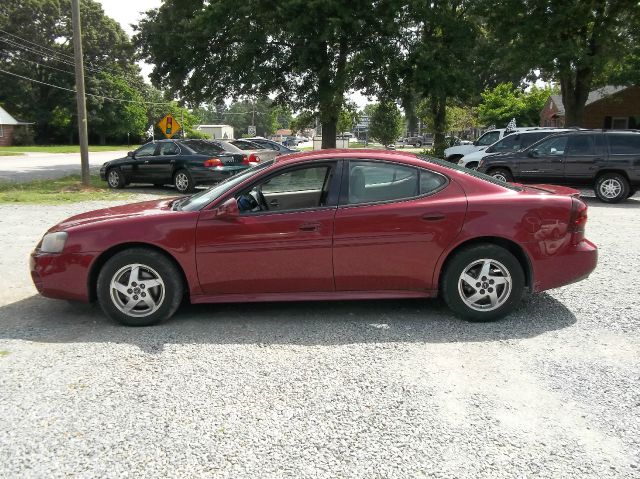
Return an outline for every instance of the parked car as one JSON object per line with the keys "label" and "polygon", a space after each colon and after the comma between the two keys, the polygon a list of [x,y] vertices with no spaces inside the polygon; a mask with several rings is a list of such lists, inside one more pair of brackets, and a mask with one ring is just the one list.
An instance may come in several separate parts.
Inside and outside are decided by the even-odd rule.
{"label": "parked car", "polygon": [[252,137],[246,139],[266,149],[270,149],[275,151],[279,154],[287,154],[299,152],[299,150],[287,147],[282,144],[272,140],[267,139],[260,137]]}
{"label": "parked car", "polygon": [[[563,187],[511,185],[443,161],[396,151],[354,150],[323,150],[287,156],[259,164],[210,189],[191,196],[158,200],[101,209],[69,218],[49,229],[31,256],[31,274],[38,291],[47,297],[83,301],[98,301],[106,315],[127,325],[149,325],[171,317],[185,297],[192,303],[442,297],[455,313],[472,320],[494,320],[516,309],[524,292],[544,291],[586,278],[597,265],[597,248],[584,237],[587,206],[578,197],[578,191]],[[541,217],[554,228],[541,229]]]}
{"label": "parked car", "polygon": [[404,145],[411,145],[416,148],[422,147],[424,145],[433,145],[433,135],[411,135],[401,139],[400,142]]}
{"label": "parked car", "polygon": [[582,130],[557,134],[542,140],[522,151],[489,155],[481,160],[477,171],[485,172],[497,179],[510,182],[515,181],[524,183],[543,182],[581,187],[593,187],[596,195],[600,200],[609,203],[617,203],[633,195],[640,186],[640,132],[628,131],[594,131]]}
{"label": "parked car", "polygon": [[192,192],[197,185],[205,185],[220,182],[258,162],[259,159],[238,149],[227,152],[219,144],[205,140],[186,140],[162,140],[148,143],[134,151],[128,152],[126,157],[104,163],[100,170],[100,177],[111,188],[122,188],[131,183],[149,183],[159,186],[172,183],[180,193]]}
{"label": "parked car", "polygon": [[229,153],[234,153],[241,152],[250,156],[256,157],[261,161],[267,161],[275,158],[279,154],[274,150],[266,148],[251,141],[244,139],[232,139],[228,140],[213,140],[213,142]]}
{"label": "parked car", "polygon": [[465,155],[459,160],[458,165],[472,169],[476,169],[481,159],[490,154],[497,153],[518,151],[523,149],[552,134],[572,130],[564,129],[546,129],[544,130],[532,130],[519,132],[510,134],[483,150],[476,151]]}
{"label": "parked car", "polygon": [[541,130],[550,129],[552,128],[540,127],[523,127],[510,130],[502,129],[496,129],[490,130],[485,133],[476,140],[470,144],[462,144],[445,149],[444,155],[446,160],[452,162],[457,163],[463,156],[473,152],[483,150],[495,143],[503,137],[507,131],[510,133],[534,130]]}
{"label": "parked car", "polygon": [[470,145],[474,142],[468,140],[464,140],[456,136],[445,136],[445,146],[450,147],[462,145]]}

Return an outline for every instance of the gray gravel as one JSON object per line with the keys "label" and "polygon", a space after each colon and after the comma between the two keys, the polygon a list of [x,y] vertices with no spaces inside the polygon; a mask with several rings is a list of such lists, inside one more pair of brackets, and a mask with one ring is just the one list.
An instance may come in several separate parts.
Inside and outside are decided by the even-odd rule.
{"label": "gray gravel", "polygon": [[591,200],[588,236],[600,246],[600,266],[588,280],[530,298],[514,315],[498,323],[472,324],[455,319],[439,301],[402,301],[184,306],[174,320],[155,328],[125,329],[104,318],[97,307],[39,298],[30,283],[26,263],[28,253],[47,226],[73,213],[101,206],[95,203],[64,206],[0,206],[0,238],[4,244],[0,298],[0,477],[394,477],[491,478],[514,477],[577,478],[640,477],[640,321],[637,271],[640,260],[640,200],[609,207]]}

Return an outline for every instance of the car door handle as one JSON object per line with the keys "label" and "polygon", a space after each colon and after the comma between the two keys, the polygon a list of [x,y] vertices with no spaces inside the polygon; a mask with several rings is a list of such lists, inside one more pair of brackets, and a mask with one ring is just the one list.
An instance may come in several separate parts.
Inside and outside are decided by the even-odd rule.
{"label": "car door handle", "polygon": [[299,230],[304,231],[317,231],[321,228],[319,223],[307,223],[299,226]]}
{"label": "car door handle", "polygon": [[271,206],[272,206],[276,207],[279,206],[279,203],[277,199],[274,199],[269,202],[270,207]]}
{"label": "car door handle", "polygon": [[149,160],[145,160],[145,162],[143,163],[148,164],[149,162]]}
{"label": "car door handle", "polygon": [[422,220],[427,221],[439,221],[444,220],[446,216],[442,213],[425,213],[421,218]]}

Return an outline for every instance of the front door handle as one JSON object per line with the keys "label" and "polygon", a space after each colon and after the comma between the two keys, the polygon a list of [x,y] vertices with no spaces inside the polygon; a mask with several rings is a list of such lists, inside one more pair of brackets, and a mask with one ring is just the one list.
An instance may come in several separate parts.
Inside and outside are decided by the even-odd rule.
{"label": "front door handle", "polygon": [[317,231],[321,228],[319,223],[307,223],[299,226],[299,230],[308,232],[313,231]]}
{"label": "front door handle", "polygon": [[422,220],[427,221],[440,221],[445,219],[445,215],[442,213],[425,213],[421,218]]}
{"label": "front door handle", "polygon": [[149,160],[145,160],[145,162],[143,163],[148,164],[149,162]]}
{"label": "front door handle", "polygon": [[277,199],[272,199],[274,200],[269,201],[269,205],[274,207],[278,207],[279,205],[279,203]]}

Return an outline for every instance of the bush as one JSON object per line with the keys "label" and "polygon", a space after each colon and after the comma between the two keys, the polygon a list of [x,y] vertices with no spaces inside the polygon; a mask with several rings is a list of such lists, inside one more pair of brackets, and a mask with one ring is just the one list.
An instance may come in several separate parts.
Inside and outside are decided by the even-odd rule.
{"label": "bush", "polygon": [[34,144],[35,140],[34,135],[32,129],[27,125],[22,126],[16,126],[13,133],[12,144],[15,146],[30,146]]}

